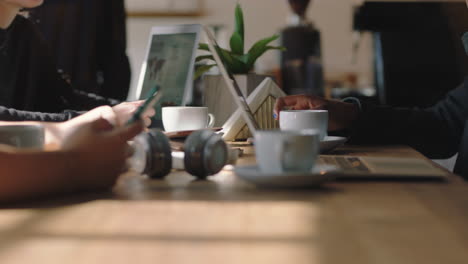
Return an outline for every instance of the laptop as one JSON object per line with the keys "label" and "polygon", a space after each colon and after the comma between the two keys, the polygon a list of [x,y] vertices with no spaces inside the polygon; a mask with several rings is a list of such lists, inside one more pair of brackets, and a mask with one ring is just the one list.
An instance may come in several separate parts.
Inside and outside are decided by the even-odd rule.
{"label": "laptop", "polygon": [[136,99],[145,99],[145,95],[152,89],[157,86],[164,90],[164,94],[160,100],[154,107],[156,111],[156,115],[153,120],[157,127],[162,127],[161,114],[161,107],[166,106],[183,106],[192,102],[193,86],[193,76],[195,59],[202,27],[201,25],[194,24],[192,25],[181,25],[157,26],[152,28],[150,34],[145,57],[140,74],[138,84],[135,90],[130,93],[129,98]]}
{"label": "laptop", "polygon": [[[317,164],[332,165],[339,168],[339,172],[333,174],[340,178],[350,179],[355,178],[380,179],[446,179],[448,174],[447,172],[433,165],[430,161],[423,158],[374,157],[344,156],[338,155],[321,155]],[[218,52],[217,47],[219,47],[214,36],[208,28],[204,27],[207,44],[218,66],[218,68],[226,84],[233,96],[234,100],[238,106],[247,125],[252,134],[259,130],[259,126],[254,116],[233,75],[224,64],[225,59],[222,52]]]}

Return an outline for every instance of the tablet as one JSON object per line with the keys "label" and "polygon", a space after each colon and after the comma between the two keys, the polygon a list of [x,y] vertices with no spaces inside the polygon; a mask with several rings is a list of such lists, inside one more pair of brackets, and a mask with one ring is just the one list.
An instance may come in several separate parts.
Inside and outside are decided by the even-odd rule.
{"label": "tablet", "polygon": [[142,67],[137,88],[132,97],[139,99],[144,99],[145,95],[155,86],[164,87],[164,94],[159,102],[155,105],[156,115],[155,117],[156,121],[161,120],[161,106],[182,106],[188,104],[192,101],[192,93],[194,64],[201,30],[201,25],[172,25],[170,26],[157,26],[152,28],[147,47],[146,55]]}

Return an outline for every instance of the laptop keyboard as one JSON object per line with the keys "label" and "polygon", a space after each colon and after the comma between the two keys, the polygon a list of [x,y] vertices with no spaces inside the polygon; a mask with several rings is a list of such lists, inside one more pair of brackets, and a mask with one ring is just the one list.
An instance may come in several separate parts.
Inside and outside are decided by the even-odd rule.
{"label": "laptop keyboard", "polygon": [[320,156],[319,160],[318,161],[319,164],[329,165],[333,165],[338,167],[347,172],[370,172],[370,170],[359,158],[355,157],[346,157],[324,156]]}

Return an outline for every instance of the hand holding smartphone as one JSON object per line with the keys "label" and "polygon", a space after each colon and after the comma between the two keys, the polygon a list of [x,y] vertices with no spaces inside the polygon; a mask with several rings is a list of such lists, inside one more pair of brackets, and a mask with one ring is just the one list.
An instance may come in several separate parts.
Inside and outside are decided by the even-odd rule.
{"label": "hand holding smartphone", "polygon": [[142,114],[150,108],[154,106],[161,98],[162,96],[162,92],[158,85],[155,85],[148,93],[147,98],[143,104],[137,109],[131,118],[127,121],[127,125],[129,125],[141,119]]}

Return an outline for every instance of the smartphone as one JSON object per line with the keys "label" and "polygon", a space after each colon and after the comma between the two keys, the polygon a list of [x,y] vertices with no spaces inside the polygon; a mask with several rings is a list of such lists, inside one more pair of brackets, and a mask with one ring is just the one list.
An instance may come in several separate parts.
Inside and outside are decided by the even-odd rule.
{"label": "smartphone", "polygon": [[158,88],[160,87],[157,85],[151,89],[148,93],[147,99],[145,101],[135,112],[131,118],[127,121],[127,125],[129,125],[141,119],[141,115],[147,110],[152,107],[161,99],[162,95],[162,90]]}

